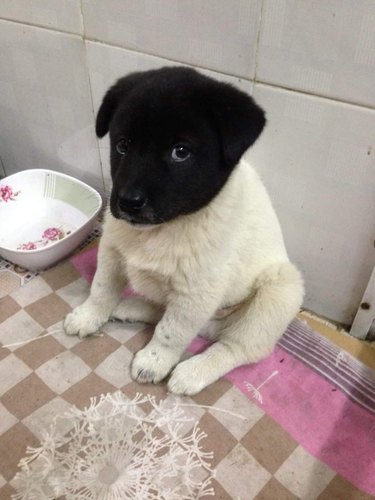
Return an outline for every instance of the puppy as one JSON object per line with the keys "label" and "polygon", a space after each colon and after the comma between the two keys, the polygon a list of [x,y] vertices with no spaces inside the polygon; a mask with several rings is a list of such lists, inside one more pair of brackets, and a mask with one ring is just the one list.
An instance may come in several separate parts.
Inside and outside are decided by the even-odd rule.
{"label": "puppy", "polygon": [[[152,71],[133,73],[119,80],[106,94],[99,110],[96,125],[97,136],[102,137],[109,131],[111,146],[111,172],[113,187],[99,248],[97,269],[88,299],[65,318],[66,334],[84,337],[98,330],[110,318],[156,324],[155,331],[149,344],[135,355],[131,369],[132,378],[140,383],[159,382],[171,373],[167,387],[172,393],[193,395],[231,370],[244,364],[257,362],[271,353],[277,341],[301,306],[303,295],[303,283],[299,272],[289,261],[278,221],[264,187],[254,170],[240,157],[257,139],[265,124],[264,112],[248,95],[229,85],[204,76],[192,69],[170,67]],[[214,341],[205,351],[182,362],[181,357],[193,338],[202,330]],[[120,301],[120,294],[126,285],[130,285],[140,296]]]}

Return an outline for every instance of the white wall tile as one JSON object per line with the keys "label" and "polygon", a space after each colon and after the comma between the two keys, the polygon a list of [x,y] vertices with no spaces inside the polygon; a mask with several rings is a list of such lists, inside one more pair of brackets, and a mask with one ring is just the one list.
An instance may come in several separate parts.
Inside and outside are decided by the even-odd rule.
{"label": "white wall tile", "polygon": [[82,16],[80,6],[80,0],[1,0],[0,5],[0,18],[31,24],[73,33],[82,33],[83,29],[82,22]]}
{"label": "white wall tile", "polygon": [[375,2],[371,0],[328,0],[322,1],[302,0],[264,0],[258,60],[257,80],[296,89],[366,105],[375,106]]}
{"label": "white wall tile", "polygon": [[94,118],[92,110],[85,56],[85,48],[82,39],[77,36],[59,33],[6,21],[0,21],[0,154],[7,174],[30,168],[51,168],[77,177],[102,190],[103,186],[97,143],[94,132]]}
{"label": "white wall tile", "polygon": [[102,41],[138,51],[153,54],[170,59],[252,79],[254,75],[256,44],[260,16],[261,0],[166,0],[148,0],[144,1],[122,0],[83,0],[82,4],[86,37]]}
{"label": "white wall tile", "polygon": [[[311,0],[82,0],[82,18],[80,0],[1,0],[0,5],[0,156],[7,174],[26,168],[45,167],[72,174],[103,191],[101,161],[103,166],[105,190],[110,190],[108,139],[97,142],[94,132],[94,117],[106,90],[116,79],[130,72],[179,63],[208,68],[204,73],[234,84],[251,94],[256,64],[258,81],[373,107],[375,103],[375,2],[371,0],[329,0],[318,2]],[[269,122],[263,136],[248,155],[260,172],[271,194],[282,223],[290,254],[305,273],[307,285],[306,306],[333,319],[347,323],[351,321],[374,264],[375,180],[373,132],[375,128],[374,111],[258,84],[254,95],[266,108]],[[62,32],[83,34],[83,24],[87,41]],[[92,110],[88,73],[91,81],[93,104]],[[256,57],[259,33],[258,62]],[[34,28],[33,24],[47,28]]]}
{"label": "white wall tile", "polygon": [[254,85],[254,97],[267,111],[268,124],[260,139],[248,153],[248,158],[260,173],[270,193],[281,222],[290,256],[302,269],[306,278],[307,290],[305,306],[329,317],[350,324],[375,262],[374,239],[375,215],[375,160],[374,149],[375,111],[274,88],[259,84]]}
{"label": "white wall tile", "polygon": [[[95,115],[96,115],[104,95],[108,88],[119,78],[129,73],[136,71],[144,71],[170,65],[176,66],[176,63],[160,58],[131,51],[95,42],[86,42],[88,63],[94,108]],[[208,70],[198,69],[203,73],[214,78],[230,83],[237,86],[246,92],[251,93],[253,85],[252,82],[240,78],[222,74]],[[110,184],[109,145],[108,137],[104,137],[99,143],[102,166],[107,189]]]}

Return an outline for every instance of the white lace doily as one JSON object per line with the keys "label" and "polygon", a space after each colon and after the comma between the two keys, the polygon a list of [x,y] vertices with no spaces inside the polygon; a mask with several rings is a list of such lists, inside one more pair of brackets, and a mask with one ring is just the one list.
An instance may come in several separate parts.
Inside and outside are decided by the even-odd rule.
{"label": "white lace doily", "polygon": [[[49,431],[44,433],[38,448],[28,448],[27,455],[19,464],[20,469],[13,482],[17,492],[12,498],[19,500],[39,500],[63,498],[69,500],[120,500],[128,498],[143,500],[172,500],[195,499],[214,494],[211,483],[214,473],[208,461],[214,455],[203,451],[200,444],[205,435],[195,424],[190,432],[184,435],[182,429],[191,418],[187,417],[178,402],[169,399],[157,403],[153,397],[139,394],[132,400],[127,399],[120,391],[113,394],[102,395],[99,400],[92,399],[90,407],[82,411],[74,408],[62,416],[56,417]],[[152,407],[148,414],[142,408],[147,403]]]}

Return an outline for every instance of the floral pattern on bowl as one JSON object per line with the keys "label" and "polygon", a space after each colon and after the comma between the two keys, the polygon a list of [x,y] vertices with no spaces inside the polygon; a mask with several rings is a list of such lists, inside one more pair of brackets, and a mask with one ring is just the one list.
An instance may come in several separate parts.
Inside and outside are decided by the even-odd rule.
{"label": "floral pattern on bowl", "polygon": [[46,269],[69,255],[88,235],[94,226],[95,220],[102,206],[101,197],[97,191],[80,180],[62,173],[46,169],[26,169],[0,180],[0,255],[12,263],[32,271],[38,271]]}
{"label": "floral pattern on bowl", "polygon": [[0,187],[0,202],[2,202],[15,201],[16,197],[20,194],[21,191],[14,192],[12,187],[8,185],[3,185],[1,186]]}
{"label": "floral pattern on bowl", "polygon": [[54,227],[50,227],[43,231],[41,239],[33,242],[29,241],[30,242],[20,244],[17,248],[17,250],[22,250],[26,251],[35,250],[46,246],[51,243],[62,239],[71,233],[71,231],[67,231],[65,234],[61,229]]}

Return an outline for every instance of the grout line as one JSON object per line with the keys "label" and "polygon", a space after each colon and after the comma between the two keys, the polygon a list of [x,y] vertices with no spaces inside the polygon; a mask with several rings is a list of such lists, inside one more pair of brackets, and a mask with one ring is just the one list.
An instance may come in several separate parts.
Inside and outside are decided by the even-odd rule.
{"label": "grout line", "polygon": [[202,65],[180,61],[160,55],[148,52],[144,52],[131,48],[118,45],[107,41],[103,41],[95,38],[86,37],[84,23],[83,13],[81,10],[81,14],[83,19],[83,33],[77,33],[46,26],[0,17],[0,22],[3,21],[7,22],[45,30],[51,32],[58,33],[64,35],[68,35],[80,38],[84,42],[90,42],[123,50],[140,55],[144,55],[160,59],[180,65],[186,65],[204,70],[210,71],[219,75],[223,75],[242,80],[254,83],[253,79],[249,79],[248,77],[231,74],[217,69],[213,69]]}
{"label": "grout line", "polygon": [[341,104],[345,104],[349,106],[353,106],[368,110],[373,111],[375,110],[375,106],[367,105],[358,103],[351,101],[346,101],[342,99],[334,97],[326,96],[319,94],[315,94],[315,93],[304,90],[292,88],[284,85],[267,82],[258,79],[255,83],[256,86],[257,84],[273,88],[291,92],[296,94],[300,94],[325,100],[330,101],[336,102]]}
{"label": "grout line", "polygon": [[262,28],[263,19],[264,3],[265,0],[262,0],[261,2],[260,15],[259,24],[256,42],[255,59],[254,80],[254,84],[258,83],[257,82],[258,62],[258,57],[260,44],[260,40]]}
{"label": "grout line", "polygon": [[[92,86],[90,73],[87,63],[86,65],[85,71],[87,75],[87,80],[89,95],[90,104],[94,123],[94,130],[95,128],[96,116],[94,107]],[[105,180],[104,175],[103,165],[101,156],[99,140],[94,131],[97,148],[97,152],[99,159],[100,168],[103,191],[105,198],[103,205],[105,205],[107,201],[107,197]],[[84,50],[87,62],[87,48],[84,42]]]}
{"label": "grout line", "polygon": [[152,57],[173,63],[180,66],[183,65],[204,70],[210,71],[210,72],[227,76],[237,79],[246,81],[254,83],[253,79],[249,79],[248,77],[244,76],[236,75],[232,74],[205,66],[194,63],[181,61],[149,52],[136,50],[136,49],[121,46],[114,43],[100,40],[95,38],[91,38],[85,37],[85,40],[88,42],[111,47],[127,51],[136,54],[140,55],[144,55]]}
{"label": "grout line", "polygon": [[256,73],[254,79],[254,80],[246,77],[227,73],[200,65],[186,62],[179,61],[163,56],[146,52],[139,51],[127,47],[123,47],[110,42],[106,42],[93,38],[86,37],[85,34],[70,32],[30,23],[8,19],[0,17],[0,21],[4,21],[36,28],[44,29],[48,31],[73,36],[79,38],[84,42],[91,42],[110,47],[116,48],[140,55],[144,55],[153,57],[180,65],[188,65],[188,66],[210,71],[219,75],[223,75],[249,82],[255,85],[258,84],[295,93],[323,99],[351,106],[355,106],[362,109],[375,110],[375,106],[363,104],[352,101],[346,101],[342,99],[323,95],[299,89],[292,88],[284,85],[267,82],[260,80],[256,80]]}
{"label": "grout line", "polygon": [[0,17],[0,21],[3,21],[20,25],[25,25],[29,27],[37,28],[46,30],[52,32],[56,33],[69,35],[74,36],[80,38],[82,38],[82,34],[80,33],[65,30],[47,26],[29,22],[25,21],[20,21],[3,17]]}
{"label": "grout line", "polygon": [[375,110],[375,106],[368,105],[357,103],[353,101],[347,101],[337,98],[323,95],[303,90],[297,89],[260,80],[251,79],[242,76],[225,73],[224,71],[214,70],[205,66],[179,61],[166,57],[147,52],[143,52],[132,49],[126,47],[122,47],[113,43],[107,42],[92,38],[85,38],[86,41],[127,51],[135,54],[148,56],[174,63],[180,65],[187,65],[191,67],[210,71],[219,75],[223,75],[227,76],[254,84],[254,85],[259,84],[292,92],[297,94],[301,94],[313,97],[316,97],[327,100],[358,107],[370,110]]}
{"label": "grout line", "polygon": [[[95,125],[96,118],[94,105],[93,98],[93,92],[90,73],[89,68],[88,59],[87,46],[85,38],[86,29],[85,28],[85,22],[83,13],[82,0],[79,0],[79,4],[82,23],[82,36],[84,48],[86,66],[85,68],[87,75],[87,81],[89,89],[89,96],[94,123]],[[95,132],[95,139],[97,147],[97,152],[99,159],[100,168],[102,184],[103,188],[104,201],[103,206],[105,206],[108,200],[108,196],[106,191],[106,187],[104,175],[103,165],[101,156],[99,140]]]}
{"label": "grout line", "polygon": [[82,35],[81,35],[84,39],[85,35],[85,26],[84,17],[83,13],[82,0],[79,0],[79,9],[81,20],[82,31]]}

